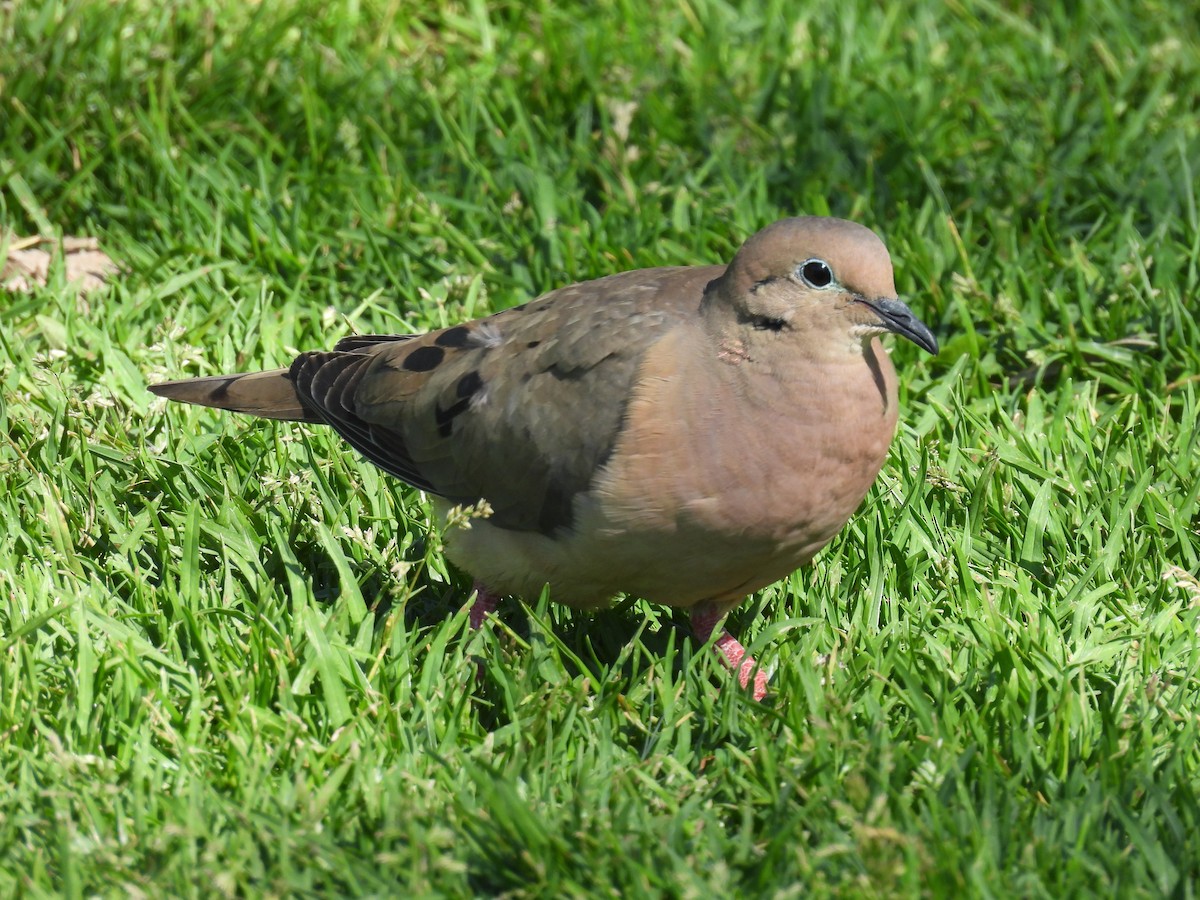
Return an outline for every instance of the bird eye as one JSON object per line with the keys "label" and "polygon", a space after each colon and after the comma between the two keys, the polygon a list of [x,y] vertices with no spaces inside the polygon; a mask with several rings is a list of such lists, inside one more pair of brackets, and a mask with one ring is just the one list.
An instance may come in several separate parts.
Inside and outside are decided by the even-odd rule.
{"label": "bird eye", "polygon": [[819,259],[810,259],[800,264],[798,271],[803,281],[811,287],[816,288],[825,288],[833,282],[833,274],[827,263]]}

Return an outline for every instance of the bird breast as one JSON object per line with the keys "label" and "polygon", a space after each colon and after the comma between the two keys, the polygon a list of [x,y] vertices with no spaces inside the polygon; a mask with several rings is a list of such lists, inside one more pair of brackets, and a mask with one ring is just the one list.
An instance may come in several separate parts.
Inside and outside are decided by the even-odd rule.
{"label": "bird breast", "polygon": [[670,344],[683,336],[670,334],[648,352],[627,407],[621,435],[611,457],[589,491],[576,497],[574,528],[552,535],[508,532],[477,522],[470,531],[447,537],[447,552],[457,563],[499,591],[530,597],[549,584],[552,599],[579,607],[599,606],[623,591],[664,605],[688,607],[703,600],[732,602],[783,577],[805,563],[841,529],[862,500],[883,463],[897,421],[895,372],[876,339],[859,355],[819,366],[798,366],[795,379],[755,378],[753,372],[698,364]]}

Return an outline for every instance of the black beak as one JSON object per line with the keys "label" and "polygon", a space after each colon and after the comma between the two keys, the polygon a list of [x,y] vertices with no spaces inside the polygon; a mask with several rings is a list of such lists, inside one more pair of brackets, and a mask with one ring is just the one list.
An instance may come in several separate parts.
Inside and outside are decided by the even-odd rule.
{"label": "black beak", "polygon": [[881,319],[881,324],[890,331],[906,338],[933,355],[939,353],[938,342],[928,327],[916,317],[905,303],[897,299],[884,299],[874,300],[860,299],[863,303],[872,309]]}

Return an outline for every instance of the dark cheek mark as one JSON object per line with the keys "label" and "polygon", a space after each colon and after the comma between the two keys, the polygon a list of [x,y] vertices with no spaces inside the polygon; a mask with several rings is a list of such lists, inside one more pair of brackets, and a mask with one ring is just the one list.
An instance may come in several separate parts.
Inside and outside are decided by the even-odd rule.
{"label": "dark cheek mark", "polygon": [[466,345],[470,338],[470,329],[466,326],[457,326],[444,331],[435,338],[435,344],[442,347],[458,349]]}
{"label": "dark cheek mark", "polygon": [[456,386],[455,392],[457,401],[444,410],[440,405],[435,405],[434,414],[439,436],[445,438],[451,437],[453,420],[468,409],[471,399],[483,386],[482,378],[477,370],[473,370],[459,380]]}
{"label": "dark cheek mark", "polygon": [[873,349],[867,355],[866,360],[871,371],[874,382],[880,395],[882,408],[886,413],[888,404],[886,384],[878,359]]}
{"label": "dark cheek mark", "polygon": [[423,346],[416,349],[405,357],[402,364],[404,369],[414,372],[427,372],[437,367],[443,360],[445,352],[442,348],[434,346]]}
{"label": "dark cheek mark", "polygon": [[539,346],[541,342],[540,340],[534,340],[527,342],[527,349],[533,349]]}

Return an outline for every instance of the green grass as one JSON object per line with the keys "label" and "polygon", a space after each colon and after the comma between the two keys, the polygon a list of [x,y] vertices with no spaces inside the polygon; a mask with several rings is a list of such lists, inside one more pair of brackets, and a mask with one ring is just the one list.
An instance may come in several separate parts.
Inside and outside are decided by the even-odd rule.
{"label": "green grass", "polygon": [[[761,3],[491,3],[326,3],[148,3],[24,2],[0,6],[0,222],[13,233],[94,234],[125,269],[107,292],[78,299],[56,271],[46,288],[0,301],[0,895],[393,894],[518,896],[1194,896],[1200,868],[1200,666],[1200,25],[1187,3]],[[635,266],[720,261],[763,223],[799,212],[843,214],[880,230],[893,252],[900,290],[944,341],[936,360],[898,344],[904,416],[891,458],[863,509],[813,566],[752,599],[732,618],[754,653],[777,668],[766,704],[751,704],[665,612],[631,601],[591,618],[542,602],[504,607],[505,628],[471,636],[465,620],[469,583],[442,563],[423,499],[354,458],[330,433],[166,406],[144,388],[162,377],[273,367],[351,331],[423,330],[509,306],[554,286]],[[472,689],[476,657],[488,675]]]}

